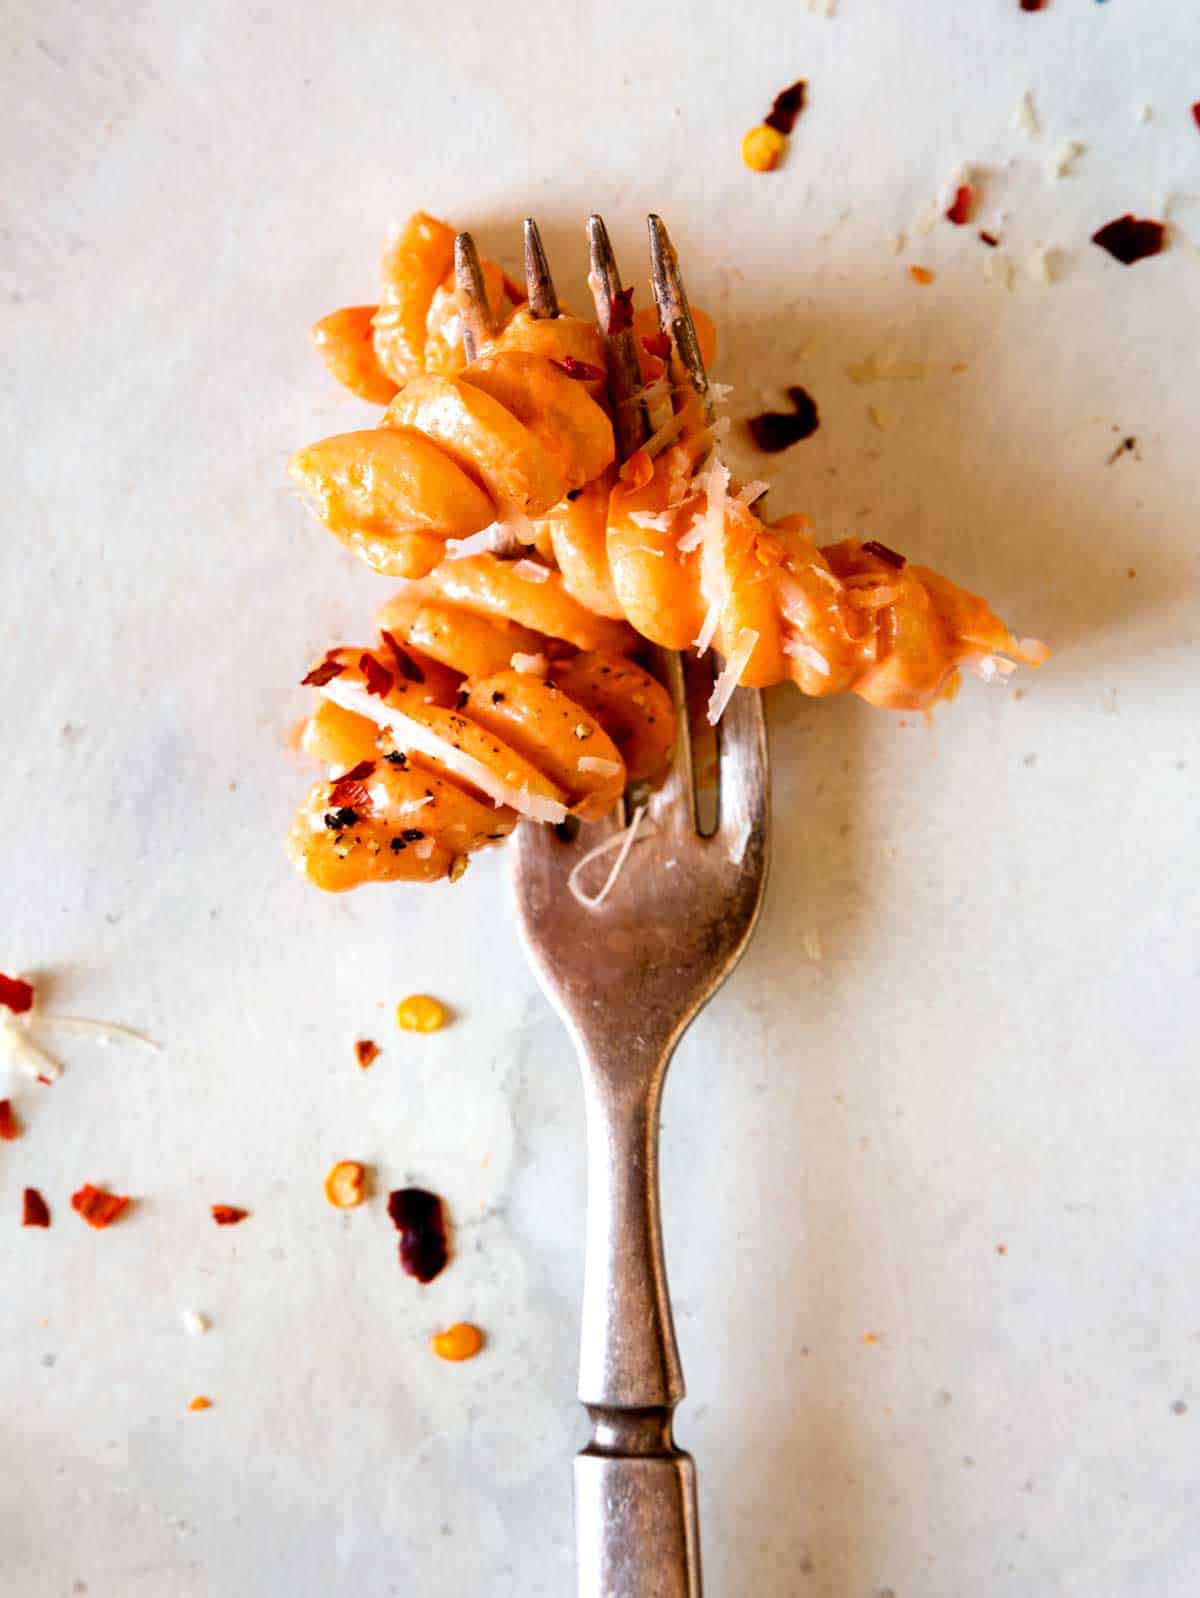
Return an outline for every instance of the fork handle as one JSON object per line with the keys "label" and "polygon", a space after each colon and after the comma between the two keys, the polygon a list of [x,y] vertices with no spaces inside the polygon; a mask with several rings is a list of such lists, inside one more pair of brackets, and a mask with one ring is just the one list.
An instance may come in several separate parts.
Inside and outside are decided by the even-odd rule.
{"label": "fork handle", "polygon": [[692,1459],[673,1444],[672,1415],[684,1392],[664,1265],[658,1180],[659,1104],[670,1048],[661,1055],[605,1070],[603,1061],[583,1059],[588,1135],[588,1212],[579,1396],[593,1420],[593,1439],[575,1461],[578,1598],[701,1598],[695,1471]]}

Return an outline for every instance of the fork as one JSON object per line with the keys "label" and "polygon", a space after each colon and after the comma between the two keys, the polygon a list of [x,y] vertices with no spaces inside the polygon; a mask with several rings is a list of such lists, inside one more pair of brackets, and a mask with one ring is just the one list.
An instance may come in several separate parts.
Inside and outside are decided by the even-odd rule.
{"label": "fork", "polygon": [[[659,659],[678,714],[680,732],[669,776],[652,798],[626,870],[602,902],[589,910],[565,888],[568,874],[596,844],[618,838],[625,812],[564,837],[563,830],[522,822],[511,855],[519,929],[532,968],[575,1043],[582,1069],[587,1121],[588,1208],[579,1391],[592,1423],[592,1438],[574,1462],[578,1598],[700,1598],[700,1551],[694,1462],[673,1440],[673,1415],[685,1392],[665,1272],[658,1181],[658,1118],[668,1063],[684,1031],[728,976],[750,939],[762,902],[768,859],[766,738],[760,693],[738,687],[718,726],[716,829],[702,835],[688,713],[696,666],[662,651]],[[649,436],[633,332],[608,332],[621,281],[604,222],[595,215],[589,221],[592,289],[606,353],[610,394],[620,453],[626,458]],[[694,389],[711,421],[708,385],[674,249],[659,217],[648,217],[653,288],[661,329],[671,340],[671,379]],[[489,328],[477,257],[469,237],[460,236],[457,260],[467,346],[478,347]],[[530,314],[557,316],[557,299],[536,223],[525,221],[525,261]]]}

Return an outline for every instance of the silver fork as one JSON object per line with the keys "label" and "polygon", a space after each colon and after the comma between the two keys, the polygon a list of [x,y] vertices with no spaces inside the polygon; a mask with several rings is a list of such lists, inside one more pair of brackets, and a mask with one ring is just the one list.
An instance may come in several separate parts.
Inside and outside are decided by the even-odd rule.
{"label": "silver fork", "polygon": [[[767,869],[767,749],[760,694],[738,688],[718,727],[718,820],[707,837],[699,828],[683,660],[665,653],[661,658],[679,717],[680,737],[668,780],[650,800],[646,825],[622,875],[600,907],[589,911],[566,890],[567,875],[590,846],[616,835],[623,817],[585,827],[572,840],[545,826],[522,823],[511,854],[520,933],[539,981],[573,1038],[581,1061],[587,1113],[588,1211],[579,1393],[592,1421],[592,1438],[575,1463],[577,1577],[579,1598],[700,1598],[701,1577],[694,1463],[673,1441],[673,1412],[685,1394],[664,1266],[658,1183],[659,1107],[669,1061],[684,1031],[729,974],[751,937],[761,904]],[[596,216],[589,222],[593,294],[607,350],[611,397],[625,455],[646,439],[647,429],[632,334],[608,335],[609,315],[621,283],[604,223]],[[662,330],[672,338],[672,373],[708,403],[707,383],[674,250],[659,217],[649,217],[653,285]],[[533,314],[557,315],[557,302],[535,223],[525,223],[529,303]]]}

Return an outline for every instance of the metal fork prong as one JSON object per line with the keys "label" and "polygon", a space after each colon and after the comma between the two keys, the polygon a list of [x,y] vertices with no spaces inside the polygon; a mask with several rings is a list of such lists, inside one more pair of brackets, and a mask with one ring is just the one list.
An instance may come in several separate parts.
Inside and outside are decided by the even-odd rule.
{"label": "metal fork prong", "polygon": [[455,237],[454,260],[456,292],[463,325],[463,347],[468,362],[475,360],[484,344],[490,339],[492,333],[491,316],[485,283],[476,246],[469,232],[461,232]]}
{"label": "metal fork prong", "polygon": [[525,218],[524,223],[524,268],[529,315],[535,319],[553,319],[559,316],[559,305],[550,269],[539,230],[534,218]]}
{"label": "metal fork prong", "polygon": [[731,857],[746,859],[751,851],[765,849],[767,807],[769,795],[769,772],[766,729],[761,690],[738,687],[726,707],[718,729],[720,786],[718,827],[715,835],[731,852]]}
{"label": "metal fork prong", "polygon": [[670,692],[676,715],[677,733],[675,747],[668,775],[655,792],[651,801],[650,812],[657,826],[676,832],[692,833],[698,830],[693,765],[693,753],[683,659],[677,651],[655,650],[655,671]]}
{"label": "metal fork prong", "polygon": [[690,386],[703,403],[706,421],[711,423],[713,416],[709,385],[676,253],[661,218],[653,213],[648,216],[653,292],[658,310],[661,329],[670,339]]}
{"label": "metal fork prong", "polygon": [[642,392],[641,375],[633,329],[610,333],[614,306],[622,290],[622,284],[606,226],[599,215],[593,214],[588,223],[590,259],[589,286],[592,292],[597,321],[605,343],[609,393],[619,458],[625,461],[644,444],[650,433],[649,418]]}

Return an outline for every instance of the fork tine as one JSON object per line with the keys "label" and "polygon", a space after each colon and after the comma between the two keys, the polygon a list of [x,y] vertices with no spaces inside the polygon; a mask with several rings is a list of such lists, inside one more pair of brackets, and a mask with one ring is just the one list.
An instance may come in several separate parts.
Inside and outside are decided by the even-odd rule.
{"label": "fork tine", "polygon": [[744,850],[743,858],[750,862],[757,850],[765,849],[769,777],[767,739],[762,694],[759,690],[738,687],[729,701],[718,728],[720,789],[718,826],[714,838],[731,851]]}
{"label": "fork tine", "polygon": [[710,424],[713,419],[709,385],[679,267],[678,258],[661,217],[653,213],[648,216],[653,290],[658,310],[661,330],[671,339],[689,383],[704,405],[706,419]]}
{"label": "fork tine", "polygon": [[628,459],[648,438],[650,431],[648,414],[641,393],[641,375],[632,328],[610,333],[614,307],[622,290],[620,277],[606,226],[599,215],[593,213],[588,222],[590,258],[589,286],[592,292],[598,324],[605,341],[609,391],[620,460]]}
{"label": "fork tine", "polygon": [[463,343],[467,361],[476,360],[482,346],[490,337],[492,332],[490,308],[478,254],[473,238],[468,232],[461,232],[455,237],[454,260],[456,290],[463,323]]}
{"label": "fork tine", "polygon": [[559,304],[540,233],[535,220],[531,217],[524,220],[524,268],[529,314],[536,319],[553,319],[559,316]]}

